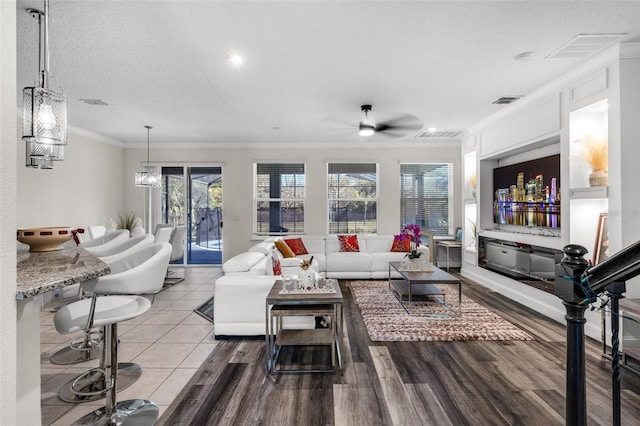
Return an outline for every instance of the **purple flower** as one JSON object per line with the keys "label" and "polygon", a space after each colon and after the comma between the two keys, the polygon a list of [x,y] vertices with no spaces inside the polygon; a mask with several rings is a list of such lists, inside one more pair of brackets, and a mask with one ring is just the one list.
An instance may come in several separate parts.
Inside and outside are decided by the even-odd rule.
{"label": "purple flower", "polygon": [[421,230],[419,226],[415,224],[408,224],[410,225],[405,225],[405,226],[402,231],[405,235],[408,235],[411,240],[411,242],[415,244],[416,247],[420,246],[420,240]]}

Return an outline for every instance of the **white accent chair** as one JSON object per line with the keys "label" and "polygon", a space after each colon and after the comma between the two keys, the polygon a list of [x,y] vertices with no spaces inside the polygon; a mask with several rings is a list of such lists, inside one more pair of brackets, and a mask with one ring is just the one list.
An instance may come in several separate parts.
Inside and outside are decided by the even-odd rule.
{"label": "white accent chair", "polygon": [[[78,420],[76,424],[152,424],[157,420],[159,413],[157,405],[150,401],[138,399],[116,402],[116,391],[122,389],[118,381],[122,363],[118,364],[118,344],[117,323],[138,317],[148,311],[152,303],[148,298],[140,295],[155,294],[161,290],[172,247],[167,243],[159,243],[140,248],[112,265],[112,274],[98,278],[91,299],[83,299],[61,308],[54,316],[54,324],[59,334],[67,334],[89,330],[94,327],[102,327],[105,339],[102,351],[100,368],[91,370],[81,375],[67,384],[73,394],[78,395],[82,401],[106,394],[106,406],[93,411]],[[102,377],[102,386],[97,386],[93,378],[97,375]]]}
{"label": "white accent chair", "polygon": [[87,227],[88,234],[89,238],[89,240],[92,240],[100,237],[106,234],[107,230],[105,226],[103,225],[93,225]]}
{"label": "white accent chair", "polygon": [[[170,243],[172,247],[171,259],[169,260],[172,262],[178,260],[184,256],[184,250],[186,235],[186,225],[179,225],[174,228],[170,239]],[[168,277],[175,272],[167,270],[167,275],[165,279],[165,286],[177,284],[185,279],[184,277]]]}
{"label": "white accent chair", "polygon": [[89,251],[100,246],[106,245],[117,244],[129,238],[130,234],[128,230],[113,230],[115,231],[110,231],[103,235],[97,238],[84,242],[83,242],[78,246]]}
{"label": "white accent chair", "polygon": [[154,243],[165,242],[169,242],[174,228],[173,224],[157,224],[154,233]]}
{"label": "white accent chair", "polygon": [[108,264],[115,262],[120,258],[130,255],[133,252],[142,247],[150,245],[154,243],[154,236],[150,234],[146,234],[134,237],[133,237],[123,242],[117,246],[113,246],[102,251],[102,253],[94,254],[104,262]]}

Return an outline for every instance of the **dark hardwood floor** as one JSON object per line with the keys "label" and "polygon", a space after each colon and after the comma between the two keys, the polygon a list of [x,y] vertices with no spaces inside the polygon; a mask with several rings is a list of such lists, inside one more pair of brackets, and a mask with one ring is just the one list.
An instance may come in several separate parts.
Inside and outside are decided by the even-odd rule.
{"label": "dark hardwood floor", "polygon": [[[209,359],[157,423],[163,425],[453,425],[560,425],[565,423],[565,327],[472,282],[464,285],[464,293],[535,336],[535,341],[402,342],[384,343],[370,341],[347,282],[341,282],[345,306],[344,374],[265,375],[264,340],[221,340]],[[601,358],[598,343],[588,340],[586,353],[588,425],[612,425],[610,362]],[[622,424],[640,425],[640,378],[622,369]],[[285,360],[311,364],[327,362],[327,351],[297,349],[284,354]]]}

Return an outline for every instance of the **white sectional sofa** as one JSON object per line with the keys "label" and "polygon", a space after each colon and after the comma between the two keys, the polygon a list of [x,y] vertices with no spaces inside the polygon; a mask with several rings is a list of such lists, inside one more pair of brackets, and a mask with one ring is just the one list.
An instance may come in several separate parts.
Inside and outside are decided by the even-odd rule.
{"label": "white sectional sofa", "polygon": [[[271,264],[272,251],[276,250],[275,242],[279,237],[270,237],[264,241],[256,244],[247,251],[239,254],[225,262],[222,267],[225,275],[217,280],[215,286],[214,311],[215,337],[265,335],[265,301],[269,291],[279,276],[273,276]],[[393,261],[401,261],[407,253],[390,251],[394,240],[394,235],[367,235],[357,235],[359,252],[341,252],[337,235],[305,235],[300,237],[308,253],[292,258],[284,258],[280,252],[276,251],[282,267],[282,276],[297,276],[301,259],[313,259],[312,269],[320,276],[339,279],[384,279],[388,277],[388,262]],[[289,328],[315,328],[315,318],[298,317],[285,319],[284,327]],[[430,260],[429,248],[422,246],[417,249],[423,253],[422,258]],[[286,239],[296,237],[281,237]]]}

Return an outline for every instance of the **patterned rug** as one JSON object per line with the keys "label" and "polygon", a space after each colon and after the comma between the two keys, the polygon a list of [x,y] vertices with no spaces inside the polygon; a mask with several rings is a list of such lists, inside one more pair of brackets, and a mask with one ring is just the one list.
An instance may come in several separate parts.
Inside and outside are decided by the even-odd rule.
{"label": "patterned rug", "polygon": [[[372,341],[452,341],[475,340],[535,340],[530,335],[469,298],[462,294],[461,316],[446,316],[452,312],[430,296],[411,304],[405,303],[409,313],[405,311],[389,287],[387,281],[350,281],[350,285],[370,337]],[[439,287],[445,294],[445,300],[457,309],[458,293],[457,286],[441,285]]]}

